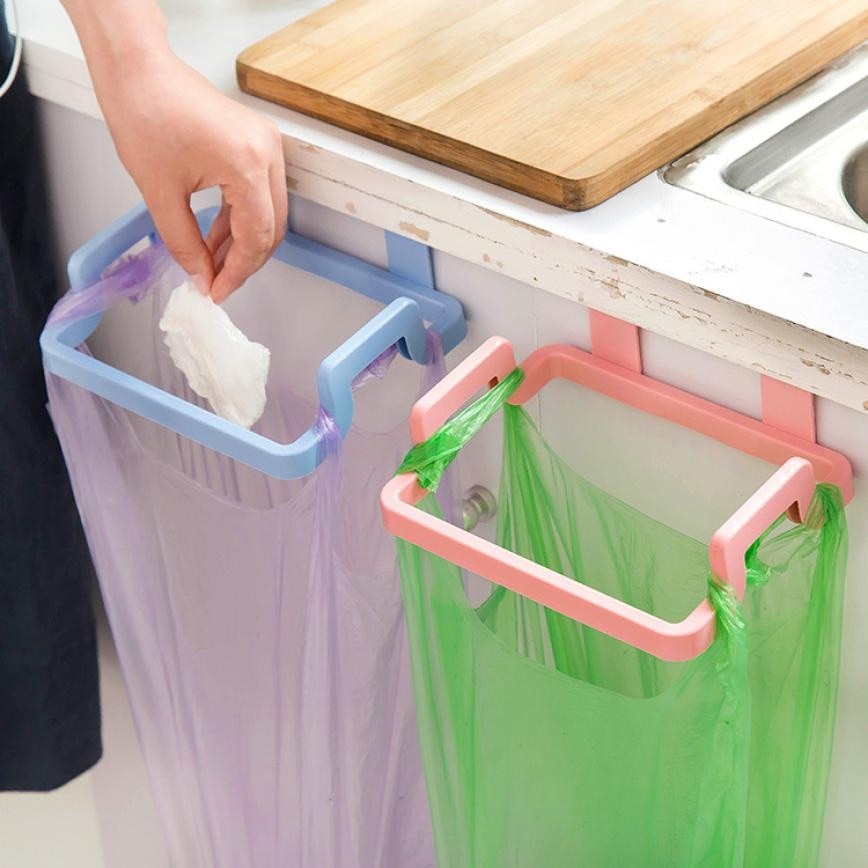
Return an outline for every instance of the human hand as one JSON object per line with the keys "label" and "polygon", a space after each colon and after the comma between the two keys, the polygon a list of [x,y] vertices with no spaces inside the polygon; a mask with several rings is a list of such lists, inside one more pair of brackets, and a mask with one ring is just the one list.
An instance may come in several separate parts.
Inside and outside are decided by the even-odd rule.
{"label": "human hand", "polygon": [[[285,234],[288,207],[281,139],[276,127],[254,112],[223,95],[166,49],[127,70],[116,68],[99,80],[94,76],[97,94],[119,156],[143,195],[159,233],[174,258],[202,291],[210,293],[216,302],[222,302],[266,261]],[[216,186],[222,191],[222,206],[206,238],[202,237],[189,203],[192,192]]]}

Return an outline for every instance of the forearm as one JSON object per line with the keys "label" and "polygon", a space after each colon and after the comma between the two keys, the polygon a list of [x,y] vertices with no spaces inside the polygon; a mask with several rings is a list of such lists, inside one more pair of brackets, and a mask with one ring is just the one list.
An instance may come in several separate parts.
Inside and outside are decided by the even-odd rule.
{"label": "forearm", "polygon": [[149,65],[152,60],[159,59],[169,53],[165,20],[155,0],[60,0],[75,27],[98,91],[103,76],[115,76],[123,71]]}
{"label": "forearm", "polygon": [[[77,31],[91,73],[97,98],[120,158],[140,190],[162,238],[177,261],[215,301],[222,301],[265,261],[285,234],[287,203],[282,142],[275,125],[222,94],[169,50],[165,22],[155,0],[61,0]],[[205,240],[189,207],[192,193],[215,186],[221,190],[222,208]]]}

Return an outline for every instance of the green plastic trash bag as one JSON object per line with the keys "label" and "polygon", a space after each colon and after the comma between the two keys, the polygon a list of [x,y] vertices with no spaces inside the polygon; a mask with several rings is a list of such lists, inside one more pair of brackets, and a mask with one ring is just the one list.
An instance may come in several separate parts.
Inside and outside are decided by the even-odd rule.
{"label": "green plastic trash bag", "polygon": [[[425,772],[440,868],[687,868],[693,866],[779,868],[817,865],[835,716],[846,543],[845,521],[838,489],[820,485],[805,523],[797,526],[782,517],[748,552],[748,590],[740,606],[729,590],[708,580],[708,546],[660,524],[580,478],[550,449],[524,410],[507,405],[498,530],[498,544],[659,616],[679,621],[707,594],[719,617],[715,641],[701,656],[681,664],[662,661],[499,587],[476,609],[468,602],[461,569],[406,542],[398,544]],[[402,468],[416,470],[430,490],[460,446],[505,400],[519,382],[501,384],[409,455]],[[419,507],[439,515],[433,495]]]}

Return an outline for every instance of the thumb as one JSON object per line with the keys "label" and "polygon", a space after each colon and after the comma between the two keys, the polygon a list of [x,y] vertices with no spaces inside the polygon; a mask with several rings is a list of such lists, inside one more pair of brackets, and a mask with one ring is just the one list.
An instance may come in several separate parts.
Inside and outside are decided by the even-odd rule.
{"label": "thumb", "polygon": [[156,207],[151,207],[151,213],[158,232],[170,253],[179,266],[188,273],[196,286],[204,293],[209,293],[214,277],[214,267],[212,255],[200,231],[198,224],[186,198],[165,200],[157,203]]}

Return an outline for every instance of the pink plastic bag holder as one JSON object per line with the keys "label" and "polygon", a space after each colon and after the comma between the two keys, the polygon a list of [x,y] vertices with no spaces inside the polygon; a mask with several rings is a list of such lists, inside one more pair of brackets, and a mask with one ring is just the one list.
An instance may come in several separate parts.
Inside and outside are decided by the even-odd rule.
{"label": "pink plastic bag holder", "polygon": [[[772,475],[713,535],[709,549],[710,569],[717,578],[730,585],[741,600],[746,584],[745,554],[749,546],[785,511],[795,523],[804,520],[817,483],[832,483],[839,488],[845,505],[853,498],[852,469],[846,456],[815,443],[812,395],[763,377],[763,422],[746,416],[641,374],[637,328],[592,311],[592,354],[564,344],[537,349],[522,365],[526,377],[509,402],[522,405],[554,379],[566,379],[654,415],[675,422],[779,467]],[[668,622],[549,569],[415,508],[428,493],[419,486],[413,473],[398,475],[384,487],[380,501],[386,527],[391,533],[510,590],[660,658],[675,661],[691,659],[704,651],[714,639],[715,613],[705,599],[680,623]],[[414,405],[409,423],[414,444],[426,440],[481,389],[495,384],[517,367],[511,343],[497,336],[488,340]]]}

